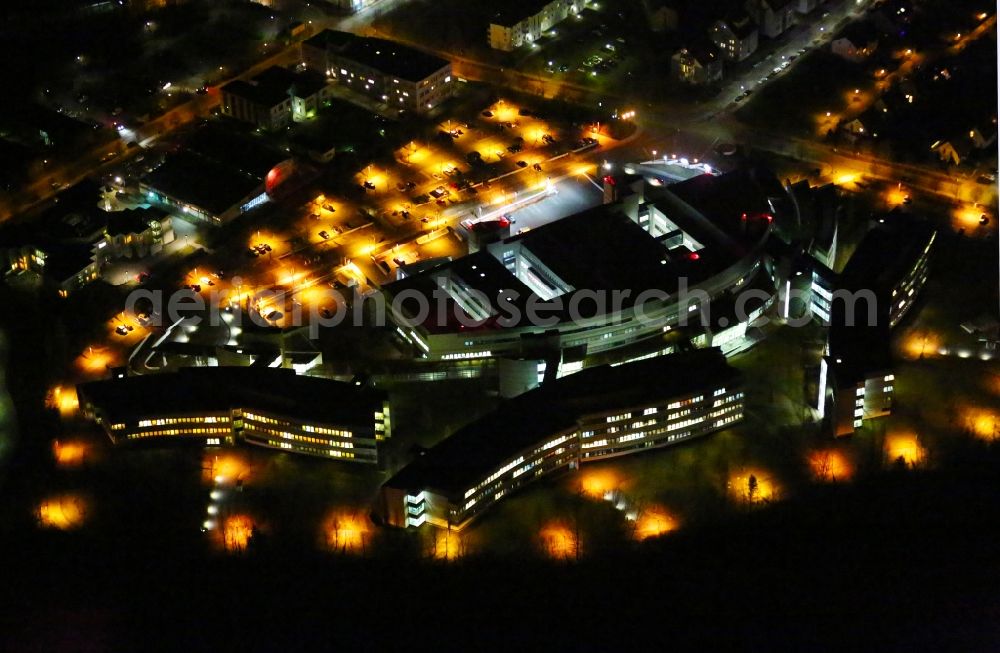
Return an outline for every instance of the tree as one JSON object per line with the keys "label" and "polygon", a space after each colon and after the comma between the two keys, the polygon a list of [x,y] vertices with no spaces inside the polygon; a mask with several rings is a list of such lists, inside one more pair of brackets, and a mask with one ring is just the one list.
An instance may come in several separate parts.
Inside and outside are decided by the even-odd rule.
{"label": "tree", "polygon": [[758,490],[758,482],[755,475],[751,474],[748,478],[747,485],[747,493],[748,503],[753,503]]}

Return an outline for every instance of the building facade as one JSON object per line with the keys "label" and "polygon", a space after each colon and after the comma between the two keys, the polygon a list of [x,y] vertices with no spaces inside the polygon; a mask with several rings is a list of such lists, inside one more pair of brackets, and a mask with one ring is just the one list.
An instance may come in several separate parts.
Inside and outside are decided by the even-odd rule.
{"label": "building facade", "polygon": [[776,38],[796,24],[797,20],[799,0],[746,0],[745,9],[755,21],[761,34],[770,38]]}
{"label": "building facade", "polygon": [[378,443],[391,437],[392,426],[388,399],[383,392],[325,379],[297,375],[292,369],[231,367],[183,368],[178,372],[141,376],[127,376],[78,385],[78,394],[83,413],[102,427],[115,445],[132,442],[185,441],[212,446],[233,445],[243,443],[295,453],[375,465],[378,461]]}
{"label": "building facade", "polygon": [[653,358],[616,367],[595,367],[548,383],[502,405],[497,412],[465,427],[398,472],[383,486],[375,511],[385,524],[400,527],[414,527],[426,524],[459,530],[507,495],[548,474],[590,462],[676,444],[731,426],[742,419],[744,402],[741,374],[727,365],[720,350],[710,349]]}
{"label": "building facade", "polygon": [[302,43],[302,60],[310,70],[320,73],[355,92],[368,97],[395,110],[406,110],[425,115],[455,94],[458,82],[453,76],[452,65],[449,61],[388,40],[355,36],[348,33],[326,30]]}
{"label": "building facade", "polygon": [[221,88],[221,109],[222,114],[267,130],[277,130],[285,128],[293,122],[301,122],[315,115],[324,102],[332,93],[331,85],[327,83],[326,77],[313,71],[295,72],[275,66],[248,81],[238,80],[228,83]]}
{"label": "building facade", "polygon": [[529,45],[541,38],[543,34],[562,21],[581,12],[586,7],[586,0],[531,0],[512,3],[502,8],[492,19],[488,29],[488,41],[491,48],[504,51],[511,51],[523,46]]}
{"label": "building facade", "polygon": [[891,354],[891,332],[911,310],[927,280],[936,231],[926,222],[909,220],[905,216],[897,214],[884,219],[864,237],[843,271],[839,276],[820,264],[813,270],[811,309],[822,323],[829,326],[827,350],[820,373],[817,408],[821,416],[830,415],[831,430],[838,436],[851,434],[864,425],[864,420],[889,414],[892,408],[894,393],[894,375]]}
{"label": "building facade", "polygon": [[757,25],[747,13],[742,13],[725,19],[715,21],[709,29],[709,37],[718,49],[724,59],[731,62],[737,62],[745,60],[757,50],[759,38]]}
{"label": "building facade", "polygon": [[245,131],[243,127],[226,122],[209,123],[190,135],[178,151],[168,154],[162,163],[140,179],[139,188],[146,201],[188,221],[218,226],[226,223],[267,203],[274,195],[282,193],[285,184],[296,175],[296,162],[284,151],[273,148],[261,138]]}
{"label": "building facade", "polygon": [[[420,358],[430,361],[470,360],[511,357],[545,358],[549,354],[574,350],[589,355],[615,350],[659,337],[676,327],[700,328],[702,316],[713,302],[752,286],[759,277],[769,277],[769,261],[765,248],[773,226],[772,206],[784,191],[776,181],[764,189],[748,171],[714,177],[708,174],[664,188],[637,182],[636,191],[615,203],[598,207],[490,244],[477,253],[407,277],[382,288],[387,315],[401,339]],[[562,308],[546,313],[545,325],[527,319],[529,304],[555,304]],[[441,307],[443,313],[418,314],[406,298],[416,295],[426,298],[426,306]],[[596,308],[592,297],[605,298]],[[572,315],[574,304],[582,310]]]}
{"label": "building facade", "polygon": [[671,58],[671,73],[673,78],[682,83],[693,86],[703,86],[717,82],[722,79],[722,59],[713,47],[689,47],[678,50]]}
{"label": "building facade", "polygon": [[173,241],[174,237],[171,217],[164,211],[151,207],[140,207],[110,214],[104,238],[95,244],[95,253],[98,258],[105,260],[111,260],[123,258],[142,258],[160,253],[165,245]]}

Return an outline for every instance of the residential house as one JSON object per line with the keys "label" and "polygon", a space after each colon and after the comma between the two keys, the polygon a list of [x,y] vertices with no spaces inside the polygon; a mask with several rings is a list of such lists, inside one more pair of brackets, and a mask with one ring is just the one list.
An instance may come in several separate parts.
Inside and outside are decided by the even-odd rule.
{"label": "residential house", "polygon": [[109,214],[104,238],[96,244],[98,257],[107,260],[121,258],[141,258],[159,253],[165,244],[172,242],[174,238],[171,218],[167,212],[155,207],[139,207]]}
{"label": "residential house", "polygon": [[295,72],[275,65],[249,81],[237,80],[224,85],[221,90],[222,98],[221,110],[224,115],[253,124],[262,129],[275,130],[287,127],[292,121],[300,122],[314,115],[323,101],[331,95],[332,87],[323,76],[313,71]]}
{"label": "residential house", "polygon": [[517,2],[503,3],[492,19],[488,28],[488,39],[491,48],[506,51],[511,51],[519,47],[531,44],[541,38],[544,33],[563,20],[582,11],[586,4],[585,0],[521,0]]}
{"label": "residential house", "polygon": [[674,79],[683,83],[694,86],[703,86],[719,81],[722,77],[722,58],[714,44],[706,41],[679,50],[671,57],[671,74]]}
{"label": "residential house", "polygon": [[876,51],[879,42],[877,31],[872,23],[853,23],[843,30],[841,34],[831,42],[831,51],[844,59],[855,63],[859,63],[870,57]]}
{"label": "residential house", "polygon": [[779,36],[796,24],[798,0],[746,0],[744,7],[757,24],[761,34],[770,38]]}
{"label": "residential house", "polygon": [[969,157],[975,149],[972,143],[968,140],[959,137],[951,140],[943,140],[935,141],[931,146],[931,150],[936,153],[939,159],[947,165],[959,165]]}
{"label": "residential house", "polygon": [[759,38],[757,25],[746,11],[741,11],[719,20],[715,21],[709,29],[708,35],[711,41],[718,47],[722,57],[728,61],[735,62],[743,61],[757,50]]}

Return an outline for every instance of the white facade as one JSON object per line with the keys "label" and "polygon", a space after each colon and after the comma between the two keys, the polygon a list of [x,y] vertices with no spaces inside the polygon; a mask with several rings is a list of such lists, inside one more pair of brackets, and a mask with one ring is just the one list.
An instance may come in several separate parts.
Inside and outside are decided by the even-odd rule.
{"label": "white facade", "polygon": [[779,36],[797,23],[797,9],[798,4],[797,0],[747,0],[745,9],[757,23],[761,34],[771,38]]}
{"label": "white facade", "polygon": [[757,28],[747,26],[738,34],[737,26],[728,21],[720,20],[715,22],[709,30],[709,36],[712,41],[719,49],[724,59],[735,62],[742,61],[752,55],[757,49],[759,40]]}
{"label": "white facade", "polygon": [[571,16],[579,13],[586,5],[586,0],[551,0],[535,13],[512,21],[498,18],[488,26],[488,37],[491,48],[506,51],[510,51],[532,43],[540,38],[547,31],[560,22]]}

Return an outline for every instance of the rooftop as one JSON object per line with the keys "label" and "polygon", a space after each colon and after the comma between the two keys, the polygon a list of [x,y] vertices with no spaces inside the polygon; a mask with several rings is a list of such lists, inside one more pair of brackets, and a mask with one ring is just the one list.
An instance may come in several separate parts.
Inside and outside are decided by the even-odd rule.
{"label": "rooftop", "polygon": [[114,236],[141,233],[147,229],[151,221],[162,221],[168,214],[163,210],[153,207],[138,207],[108,214],[107,235]]}
{"label": "rooftop", "polygon": [[212,121],[199,128],[184,141],[184,147],[189,150],[241,173],[262,181],[271,169],[288,158],[288,154],[271,146],[262,138],[248,131],[246,127],[225,122]]}
{"label": "rooftop", "polygon": [[877,293],[890,291],[914,265],[935,234],[935,229],[927,222],[915,219],[898,211],[893,211],[884,218],[885,222],[870,230],[861,241],[841,274],[840,286],[851,290],[872,289]]}
{"label": "rooftop", "polygon": [[497,410],[462,428],[402,469],[385,484],[391,487],[407,490],[427,488],[458,496],[505,461],[561,431],[573,427],[579,418],[589,414],[643,407],[655,402],[697,391],[710,385],[739,379],[739,372],[728,365],[719,349],[705,349],[654,358],[615,367],[605,365],[589,368],[547,384],[505,402]]}
{"label": "rooftop", "polygon": [[[763,183],[751,172],[739,171],[720,176],[704,175],[667,187],[647,186],[644,190],[646,202],[664,213],[679,231],[656,238],[624,213],[622,204],[602,205],[505,239],[474,255],[440,265],[386,286],[386,291],[394,296],[409,288],[428,296],[440,286],[439,279],[456,276],[494,303],[502,289],[517,292],[513,305],[525,304],[534,293],[499,261],[505,252],[516,246],[538,261],[567,286],[578,291],[630,291],[622,300],[625,309],[644,291],[653,290],[677,293],[684,278],[689,287],[715,276],[754,251],[770,233],[773,217],[766,176]],[[701,245],[697,252],[668,239],[682,232]],[[453,321],[431,325],[433,314],[423,326],[429,330],[456,330]],[[476,328],[495,328],[499,325],[488,321]],[[589,308],[594,302],[583,302]]]}
{"label": "rooftop", "polygon": [[742,39],[746,38],[757,31],[757,25],[749,15],[743,10],[739,10],[731,13],[725,20],[736,37]]}
{"label": "rooftop", "polygon": [[499,8],[492,18],[492,23],[506,27],[510,27],[524,19],[536,15],[552,2],[552,0],[509,0],[506,2],[501,3]]}
{"label": "rooftop", "polygon": [[184,415],[225,412],[235,408],[254,410],[332,425],[369,425],[373,423],[375,411],[380,411],[385,396],[382,392],[342,382],[296,374],[294,370],[279,368],[219,367],[191,367],[170,373],[136,376],[86,383],[79,386],[80,394],[100,409],[110,422],[132,422],[158,415]]}
{"label": "rooftop", "polygon": [[44,275],[60,283],[64,282],[79,273],[93,263],[93,256],[91,244],[70,243],[68,244],[57,244],[44,246],[42,250],[46,253],[44,269]]}
{"label": "rooftop", "polygon": [[313,71],[296,72],[279,66],[273,66],[248,81],[235,80],[222,87],[222,91],[237,95],[255,103],[271,107],[278,105],[287,100],[292,92],[298,97],[309,97],[321,90],[327,83],[324,77]]}
{"label": "rooftop", "polygon": [[144,183],[159,192],[217,215],[223,213],[264,183],[261,180],[232,169],[219,162],[199,155],[190,151],[182,151],[168,156],[163,163],[144,178]]}
{"label": "rooftop", "polygon": [[107,223],[108,214],[99,207],[100,189],[96,181],[84,180],[59,193],[48,206],[39,212],[31,214],[24,219],[5,226],[0,232],[0,243],[7,245],[39,245],[76,242],[77,243],[92,242],[98,238]]}
{"label": "rooftop", "polygon": [[331,30],[325,30],[304,42],[313,47],[327,50],[388,75],[414,82],[420,81],[437,72],[449,64],[447,60],[392,41],[377,38],[356,36],[348,33]]}

